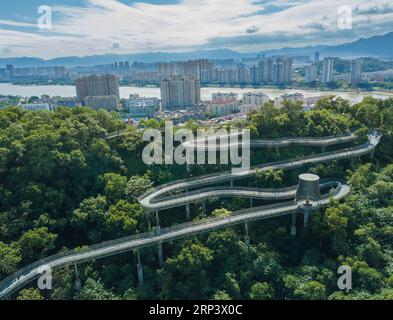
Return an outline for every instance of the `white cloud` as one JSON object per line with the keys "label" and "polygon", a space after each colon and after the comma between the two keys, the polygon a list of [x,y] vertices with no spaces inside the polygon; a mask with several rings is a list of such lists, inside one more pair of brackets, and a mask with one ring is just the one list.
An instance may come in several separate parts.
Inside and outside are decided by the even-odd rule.
{"label": "white cloud", "polygon": [[[229,0],[184,0],[177,4],[158,5],[141,2],[127,5],[115,0],[89,0],[87,7],[55,6],[52,11],[56,14],[53,20],[53,29],[49,31],[23,31],[11,29],[17,27],[32,27],[32,25],[18,22],[0,20],[0,24],[4,25],[9,29],[0,29],[0,52],[9,49],[8,55],[18,56],[22,55],[37,56],[48,58],[56,56],[139,52],[164,50],[179,51],[196,48],[207,48],[216,46],[212,39],[221,39],[220,43],[225,43],[233,49],[242,50],[259,50],[293,45],[324,44],[328,41],[332,44],[348,40],[349,36],[369,36],[384,29],[388,32],[393,20],[390,0],[374,0],[372,4],[367,0],[348,0],[347,2],[354,10],[353,24],[354,30],[350,33],[337,30],[338,7],[343,4],[342,0],[283,1]],[[281,42],[283,38],[291,40],[285,43]],[[276,10],[269,11],[272,6]],[[264,42],[264,37],[269,40]]]}

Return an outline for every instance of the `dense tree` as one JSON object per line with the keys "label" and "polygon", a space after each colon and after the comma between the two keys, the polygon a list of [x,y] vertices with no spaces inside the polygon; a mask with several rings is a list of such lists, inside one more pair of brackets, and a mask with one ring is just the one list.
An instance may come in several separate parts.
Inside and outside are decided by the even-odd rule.
{"label": "dense tree", "polygon": [[17,271],[18,266],[22,259],[21,255],[20,254],[20,249],[17,243],[13,243],[9,245],[6,244],[2,242],[0,242],[0,275],[7,275]]}
{"label": "dense tree", "polygon": [[19,294],[17,298],[17,300],[27,300],[31,301],[35,300],[36,301],[40,300],[44,300],[44,297],[43,297],[38,289],[23,289]]}
{"label": "dense tree", "polygon": [[72,214],[71,224],[82,234],[85,234],[89,240],[93,243],[97,243],[103,239],[103,229],[106,218],[107,212],[107,202],[105,196],[99,196],[95,198],[94,197],[83,200],[79,208],[74,211]]}
{"label": "dense tree", "polygon": [[326,299],[326,290],[324,285],[316,281],[311,281],[303,284],[298,288],[294,291],[295,296],[302,299],[311,300],[322,300]]}
{"label": "dense tree", "polygon": [[115,295],[109,291],[105,289],[101,282],[93,279],[89,278],[84,285],[82,291],[76,295],[76,299],[79,300],[118,300],[119,298]]}
{"label": "dense tree", "polygon": [[[270,102],[244,120],[224,125],[233,128],[251,128],[252,138],[270,138],[337,135],[354,132],[357,137],[356,144],[366,143],[369,130],[380,129],[384,135],[373,159],[363,157],[352,164],[348,161],[339,161],[289,171],[265,170],[244,182],[249,186],[278,188],[296,185],[298,174],[307,170],[323,177],[338,177],[347,180],[352,188],[351,195],[340,203],[332,200],[328,207],[313,215],[308,226],[299,228],[296,238],[289,235],[290,222],[286,217],[249,223],[250,244],[244,240],[244,226],[236,226],[198,236],[191,240],[180,240],[163,245],[166,261],[161,269],[157,270],[156,248],[140,249],[146,283],[137,287],[137,274],[129,271],[135,268],[136,260],[130,252],[79,266],[83,287],[81,293],[74,289],[75,274],[71,267],[55,271],[52,299],[173,299],[393,299],[393,273],[393,164],[393,99],[382,100],[367,98],[352,107],[346,99],[330,96],[320,99],[313,111],[304,112],[300,103],[286,101],[282,108],[277,108]],[[185,167],[164,165],[147,167],[140,158],[144,145],[141,139],[141,130],[129,127],[124,136],[109,140],[105,139],[107,133],[125,129],[125,125],[116,114],[84,108],[59,108],[54,112],[28,112],[16,107],[0,110],[0,248],[0,280],[29,263],[57,252],[143,232],[146,228],[138,197],[156,185],[187,177]],[[253,151],[252,159],[255,164],[298,157],[321,152],[320,148],[292,146],[278,150]],[[212,217],[225,217],[238,209],[248,207],[248,200],[236,199],[213,199],[206,204]],[[351,266],[353,273],[353,291],[341,292],[337,287],[337,268],[341,265]],[[184,207],[162,213],[162,226],[184,222]],[[224,166],[196,166],[191,170],[194,176],[224,170]],[[41,293],[33,288],[20,292],[20,298],[42,299]],[[160,120],[149,120],[141,123],[141,128],[163,128],[164,122]],[[195,131],[199,127],[194,121],[185,125]],[[330,146],[327,152],[334,151],[337,146]]]}
{"label": "dense tree", "polygon": [[270,300],[274,298],[274,290],[268,283],[264,282],[259,282],[252,285],[250,292],[250,298],[253,300]]}
{"label": "dense tree", "polygon": [[143,216],[143,210],[139,204],[132,204],[124,200],[120,200],[119,202],[109,208],[108,214],[105,218],[105,225],[107,230],[107,234],[115,238],[119,238],[125,236],[129,236],[135,233],[138,229],[138,225],[141,221]]}
{"label": "dense tree", "polygon": [[193,243],[184,247],[177,256],[167,259],[162,277],[163,283],[163,294],[165,299],[204,299],[208,298],[211,290],[208,271],[213,259],[213,252],[209,249],[197,243]]}
{"label": "dense tree", "polygon": [[100,188],[106,197],[106,199],[113,203],[122,199],[124,199],[125,195],[125,191],[127,184],[127,178],[121,175],[112,173],[107,173],[97,178],[98,182],[97,183]]}
{"label": "dense tree", "polygon": [[136,202],[139,196],[146,192],[153,187],[150,178],[146,175],[143,176],[133,176],[128,182],[126,188],[126,196],[129,202]]}
{"label": "dense tree", "polygon": [[46,227],[41,228],[33,229],[28,231],[19,239],[18,244],[20,248],[23,259],[26,262],[33,262],[43,258],[53,251],[55,247],[55,241],[58,235],[50,233]]}

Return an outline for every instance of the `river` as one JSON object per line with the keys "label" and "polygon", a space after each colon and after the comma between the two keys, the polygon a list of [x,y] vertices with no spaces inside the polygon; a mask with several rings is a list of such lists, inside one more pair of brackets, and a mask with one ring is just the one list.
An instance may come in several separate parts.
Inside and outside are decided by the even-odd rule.
{"label": "river", "polygon": [[[240,88],[236,87],[232,88],[226,87],[206,87],[201,89],[201,94],[202,100],[210,100],[212,93],[219,92],[234,92],[240,95],[249,92],[261,92],[273,99],[286,93],[290,93],[297,92],[301,93],[306,97],[311,97],[330,94],[340,96],[348,100],[352,103],[360,102],[365,96],[372,96],[376,98],[383,99],[393,97],[393,93],[373,92],[372,93],[366,92],[351,92],[329,91],[305,90],[288,89],[260,88],[256,89],[250,88]],[[71,97],[76,96],[76,91],[74,86],[64,85],[17,85],[5,83],[0,83],[0,95],[12,95],[25,97],[38,96],[45,94],[52,96]],[[161,98],[160,89],[156,87],[134,87],[129,86],[125,87],[120,87],[120,92],[121,98],[128,98],[130,94],[138,94],[141,96]]]}

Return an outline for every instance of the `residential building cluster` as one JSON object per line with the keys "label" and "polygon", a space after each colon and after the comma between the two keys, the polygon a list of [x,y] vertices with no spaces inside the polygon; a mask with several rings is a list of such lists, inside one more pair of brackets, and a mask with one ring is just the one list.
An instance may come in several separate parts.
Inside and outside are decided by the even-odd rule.
{"label": "residential building cluster", "polygon": [[294,93],[281,95],[281,96],[274,99],[274,105],[278,108],[284,107],[283,106],[286,101],[295,102],[301,102],[302,104],[303,111],[309,111],[313,109],[321,98],[321,96],[307,97],[306,99],[302,93],[298,93],[296,92]]}
{"label": "residential building cluster", "polygon": [[68,74],[64,66],[32,67],[25,67],[17,68],[12,65],[7,65],[6,68],[0,68],[0,80],[22,80],[26,81],[33,80],[47,80],[64,79],[68,78]]}
{"label": "residential building cluster", "polygon": [[363,72],[362,75],[362,81],[371,82],[380,82],[393,79],[393,69],[388,69],[390,70],[371,72]]}
{"label": "residential building cluster", "polygon": [[[334,82],[346,82],[355,85],[359,84],[362,80],[362,61],[359,59],[357,59],[350,61],[350,73],[343,73],[339,74],[334,72],[335,61],[335,57],[325,57],[323,61],[321,75],[320,79],[321,83],[326,84]],[[319,64],[316,63],[305,66],[305,74],[304,81],[307,83],[311,83],[319,81],[318,74],[318,65]],[[319,60],[319,56],[315,58]]]}
{"label": "residential building cluster", "polygon": [[280,57],[262,58],[257,65],[249,67],[216,68],[216,69],[202,71],[201,77],[201,81],[203,84],[216,83],[227,85],[235,84],[233,85],[262,84],[283,84],[292,82],[293,63],[293,59],[285,56]]}
{"label": "residential building cluster", "polygon": [[28,100],[24,98],[20,98],[18,105],[25,110],[32,111],[44,110],[49,111],[53,111],[60,107],[68,107],[72,108],[81,106],[81,104],[76,98],[68,97],[70,98],[64,97],[51,97],[44,95],[37,99],[30,99]]}
{"label": "residential building cluster", "polygon": [[159,110],[159,99],[154,97],[141,97],[138,95],[130,95],[130,96],[126,103],[126,108],[129,114],[129,118],[136,119],[153,118]]}
{"label": "residential building cluster", "polygon": [[159,62],[154,64],[155,72],[159,75],[167,77],[175,75],[188,76],[192,76],[198,79],[201,79],[201,73],[205,71],[211,70],[213,68],[213,64],[210,60],[206,59],[201,59],[197,60],[182,61],[170,62]]}

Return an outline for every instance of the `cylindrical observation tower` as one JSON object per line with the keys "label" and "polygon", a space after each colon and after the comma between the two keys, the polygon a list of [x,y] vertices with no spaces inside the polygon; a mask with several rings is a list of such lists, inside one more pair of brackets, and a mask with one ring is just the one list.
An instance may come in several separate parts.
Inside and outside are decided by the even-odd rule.
{"label": "cylindrical observation tower", "polygon": [[320,177],[316,175],[307,173],[299,175],[299,182],[297,191],[296,196],[296,201],[299,211],[304,212],[304,224],[307,225],[309,216],[310,214],[319,209],[320,193]]}

